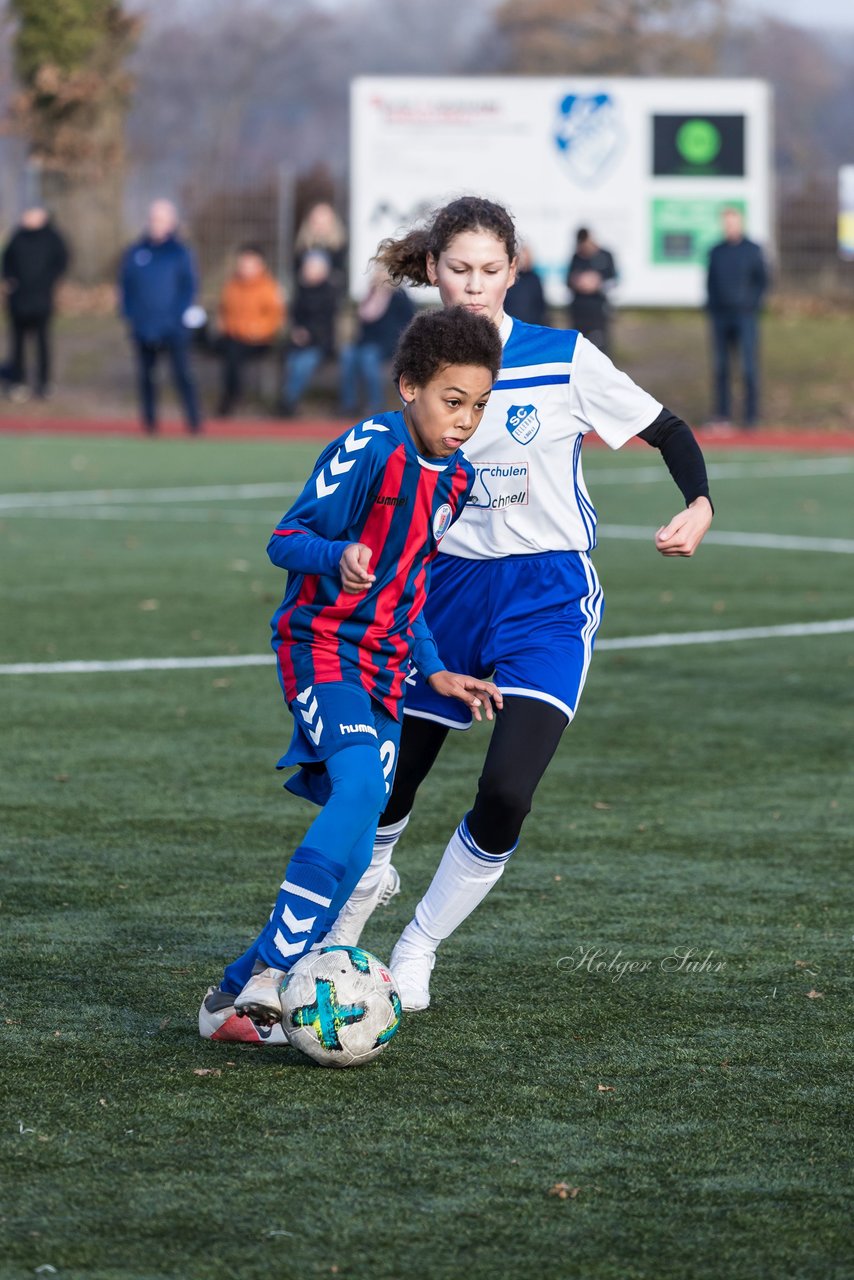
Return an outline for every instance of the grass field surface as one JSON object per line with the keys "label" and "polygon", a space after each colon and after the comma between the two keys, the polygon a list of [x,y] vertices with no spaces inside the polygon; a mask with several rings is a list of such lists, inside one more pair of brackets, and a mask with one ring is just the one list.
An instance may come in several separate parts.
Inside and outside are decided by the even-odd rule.
{"label": "grass field surface", "polygon": [[[714,455],[715,535],[692,562],[658,558],[650,537],[681,505],[678,493],[652,450],[590,454],[586,476],[602,521],[597,561],[608,607],[581,707],[539,792],[518,852],[486,903],[440,951],[429,1012],[406,1017],[399,1036],[374,1065],[349,1072],[322,1071],[292,1052],[200,1041],[195,1016],[204,989],[256,931],[311,809],[283,792],[272,766],[291,736],[272,664],[230,665],[231,658],[268,653],[268,621],[285,583],[264,555],[269,530],[304,478],[316,445],[0,437],[0,624],[3,1112],[0,1276],[98,1280],[527,1277],[627,1280],[850,1278],[850,1021],[854,552],[850,499],[854,456],[746,453]],[[363,941],[385,959],[474,792],[488,729],[452,736],[424,790],[397,858],[404,892],[373,920]],[[219,667],[119,670],[110,662],[221,658]],[[90,674],[52,668],[71,661],[103,664]],[[731,643],[726,631],[768,629]]]}

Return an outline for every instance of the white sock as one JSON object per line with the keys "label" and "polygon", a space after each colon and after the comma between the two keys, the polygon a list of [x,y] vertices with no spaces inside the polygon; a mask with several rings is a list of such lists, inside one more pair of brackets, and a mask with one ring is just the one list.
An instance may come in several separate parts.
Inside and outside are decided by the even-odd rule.
{"label": "white sock", "polygon": [[433,953],[441,941],[447,939],[481,902],[501,876],[506,863],[516,846],[504,853],[490,854],[480,848],[471,837],[465,817],[450,840],[431,883],[415,910],[415,917],[404,929],[398,945],[411,946],[421,952]]}
{"label": "white sock", "polygon": [[391,861],[395,847],[410,819],[409,814],[399,821],[377,829],[371,862],[348,900],[355,905],[378,894]]}

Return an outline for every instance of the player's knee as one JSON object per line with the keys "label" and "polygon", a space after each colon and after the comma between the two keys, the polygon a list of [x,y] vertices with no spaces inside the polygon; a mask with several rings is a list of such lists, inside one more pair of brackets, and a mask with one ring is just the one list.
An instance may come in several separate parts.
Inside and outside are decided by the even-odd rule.
{"label": "player's knee", "polygon": [[387,801],[386,784],[381,762],[376,751],[372,749],[352,747],[349,751],[341,753],[335,775],[332,779],[332,798],[336,804],[347,810],[350,814],[379,815]]}
{"label": "player's knee", "polygon": [[469,822],[470,831],[478,843],[486,852],[504,852],[516,843],[523,824],[532,807],[532,792],[525,779],[514,776],[484,774],[480,780],[476,799]]}

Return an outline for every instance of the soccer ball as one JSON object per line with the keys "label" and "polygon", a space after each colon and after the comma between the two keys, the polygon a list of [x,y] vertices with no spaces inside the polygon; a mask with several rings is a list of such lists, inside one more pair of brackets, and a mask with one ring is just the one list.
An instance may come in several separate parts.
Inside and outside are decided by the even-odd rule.
{"label": "soccer ball", "polygon": [[287,974],[282,988],[283,1028],[290,1043],[323,1066],[344,1067],[361,1065],[376,1057],[396,1034],[401,1022],[402,1008],[391,973],[377,957],[358,947],[328,946],[302,957]]}

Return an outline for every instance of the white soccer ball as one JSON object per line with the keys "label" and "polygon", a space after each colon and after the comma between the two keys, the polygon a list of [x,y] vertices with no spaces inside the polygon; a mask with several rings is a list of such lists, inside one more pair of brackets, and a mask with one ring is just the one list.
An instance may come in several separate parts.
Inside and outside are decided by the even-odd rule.
{"label": "white soccer ball", "polygon": [[332,946],[324,947],[301,958],[288,973],[282,988],[283,1028],[290,1043],[323,1066],[344,1067],[361,1065],[376,1057],[397,1033],[402,1017],[401,1003],[390,971],[377,957],[359,947]]}

